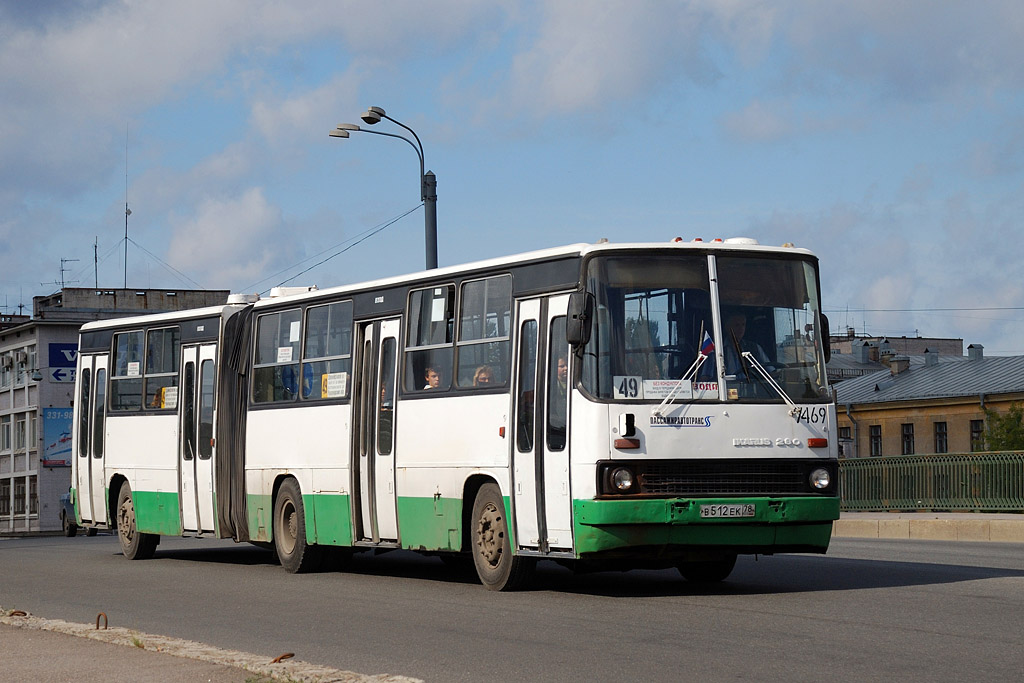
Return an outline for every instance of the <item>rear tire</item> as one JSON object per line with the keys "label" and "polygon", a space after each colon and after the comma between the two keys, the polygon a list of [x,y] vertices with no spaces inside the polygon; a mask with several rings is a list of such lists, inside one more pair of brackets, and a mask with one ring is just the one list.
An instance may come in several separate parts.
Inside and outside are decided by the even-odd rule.
{"label": "rear tire", "polygon": [[281,565],[290,573],[301,573],[319,569],[323,558],[323,548],[306,543],[306,528],[303,503],[297,482],[289,478],[284,481],[279,488],[274,508],[274,521],[273,525],[274,545]]}
{"label": "rear tire", "polygon": [[535,559],[514,555],[510,544],[508,527],[503,498],[497,485],[489,482],[479,489],[473,507],[471,536],[473,561],[481,583],[490,590],[501,591],[519,590],[527,586],[533,574],[536,563]]}
{"label": "rear tire", "polygon": [[679,572],[687,581],[695,583],[717,583],[725,580],[733,571],[737,558],[736,554],[731,554],[720,559],[688,562],[678,565]]}
{"label": "rear tire", "polygon": [[153,558],[159,539],[158,535],[138,532],[136,518],[130,485],[124,482],[119,493],[116,514],[118,536],[123,554],[129,560],[143,560]]}
{"label": "rear tire", "polygon": [[62,513],[62,523],[63,533],[65,537],[75,537],[78,528],[76,523],[69,518],[66,514]]}

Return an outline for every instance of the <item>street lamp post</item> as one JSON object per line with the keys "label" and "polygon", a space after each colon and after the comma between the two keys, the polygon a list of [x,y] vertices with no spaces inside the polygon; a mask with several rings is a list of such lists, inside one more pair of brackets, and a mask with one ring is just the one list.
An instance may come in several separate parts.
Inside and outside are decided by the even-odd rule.
{"label": "street lamp post", "polygon": [[412,135],[412,139],[403,135],[366,129],[354,124],[342,123],[329,133],[330,137],[347,138],[351,132],[360,132],[396,138],[404,140],[414,148],[419,159],[421,186],[421,199],[424,203],[425,215],[425,257],[427,270],[437,268],[436,177],[432,171],[425,171],[424,153],[422,144],[416,133],[406,125],[386,115],[385,110],[379,107],[370,107],[361,117],[366,124],[373,125],[385,118],[406,130]]}

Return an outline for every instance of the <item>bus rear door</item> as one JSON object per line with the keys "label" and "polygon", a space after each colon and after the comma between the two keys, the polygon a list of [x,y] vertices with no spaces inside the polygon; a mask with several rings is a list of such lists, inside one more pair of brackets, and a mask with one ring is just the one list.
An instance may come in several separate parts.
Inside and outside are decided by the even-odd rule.
{"label": "bus rear door", "polygon": [[107,354],[80,356],[80,366],[77,372],[81,379],[77,384],[79,393],[76,408],[76,428],[78,435],[78,451],[75,455],[77,464],[75,487],[82,522],[107,523],[104,435],[105,437],[105,398],[107,383]]}

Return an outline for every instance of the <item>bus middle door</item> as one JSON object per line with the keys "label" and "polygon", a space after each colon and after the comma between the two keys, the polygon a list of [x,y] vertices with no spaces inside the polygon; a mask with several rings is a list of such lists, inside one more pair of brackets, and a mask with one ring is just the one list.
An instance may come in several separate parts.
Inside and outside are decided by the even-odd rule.
{"label": "bus middle door", "polygon": [[200,533],[215,530],[214,507],[213,467],[216,444],[214,438],[216,383],[216,344],[183,346],[182,351],[182,369],[179,401],[179,471],[181,515],[184,530]]}
{"label": "bus middle door", "polygon": [[353,419],[355,442],[353,454],[358,500],[354,513],[357,517],[356,530],[356,542],[394,545],[398,540],[398,532],[395,481],[394,442],[397,348],[400,318],[360,323],[357,342],[360,346],[355,403],[358,413]]}

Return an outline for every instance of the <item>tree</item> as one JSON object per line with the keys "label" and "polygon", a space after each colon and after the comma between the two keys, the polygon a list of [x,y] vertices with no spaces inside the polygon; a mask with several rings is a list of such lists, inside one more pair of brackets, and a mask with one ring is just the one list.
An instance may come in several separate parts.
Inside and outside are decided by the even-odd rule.
{"label": "tree", "polygon": [[1002,414],[990,409],[985,410],[987,421],[986,446],[988,450],[999,451],[1024,450],[1024,406],[1017,404],[1012,404],[1007,413]]}

